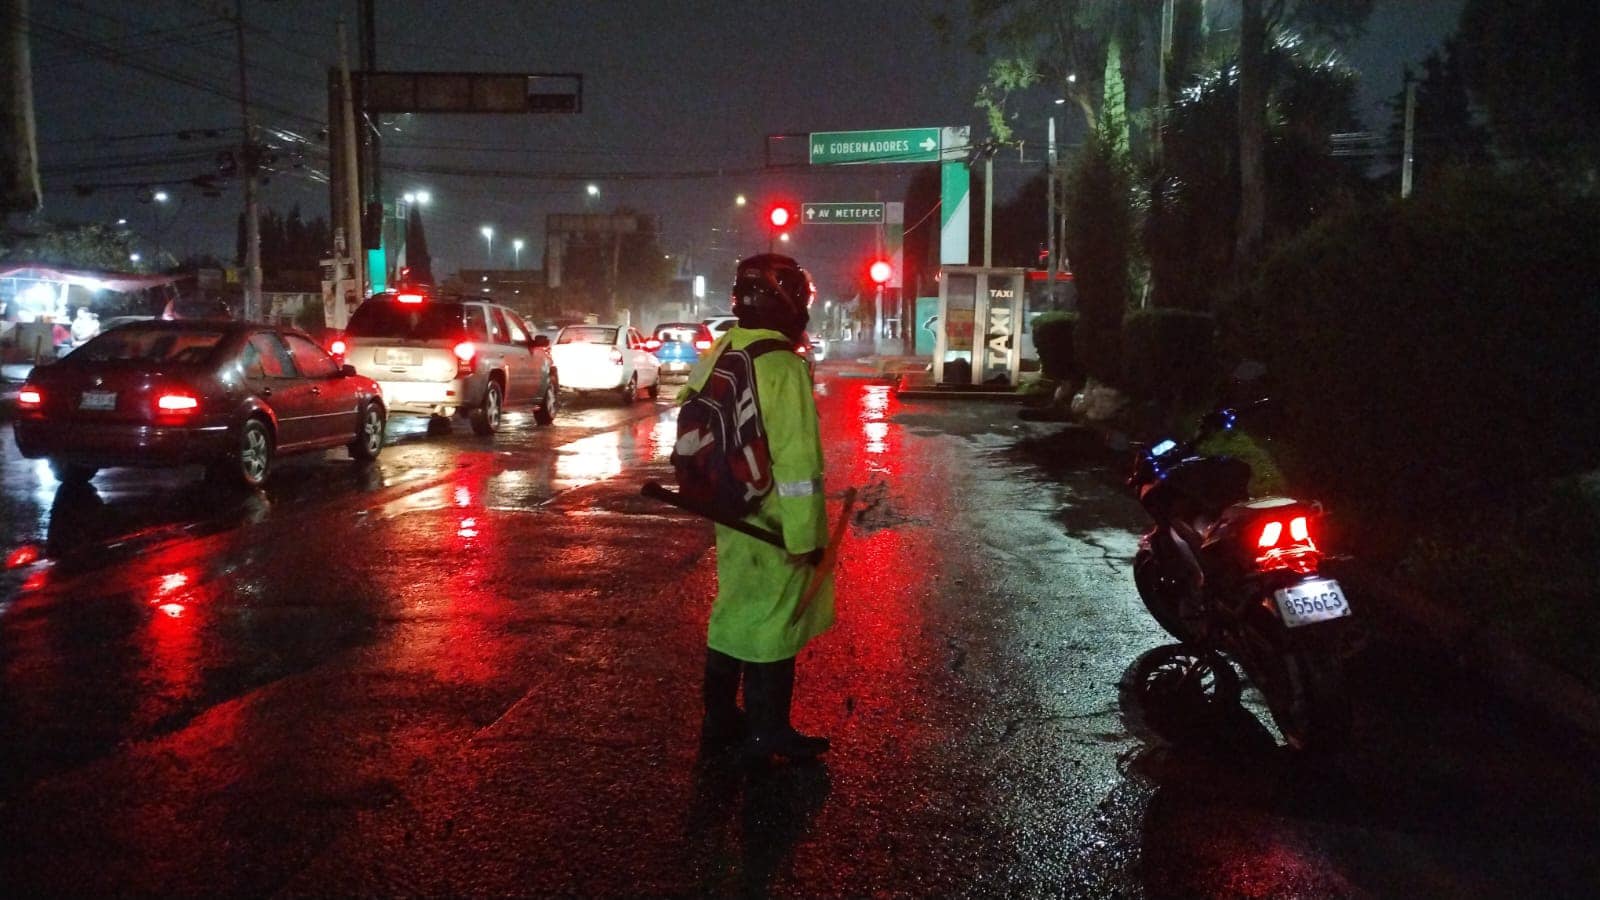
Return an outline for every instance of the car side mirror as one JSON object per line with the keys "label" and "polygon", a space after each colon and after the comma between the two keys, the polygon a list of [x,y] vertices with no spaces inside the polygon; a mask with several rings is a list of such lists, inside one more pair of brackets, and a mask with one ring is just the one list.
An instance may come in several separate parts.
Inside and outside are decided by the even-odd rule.
{"label": "car side mirror", "polygon": [[550,344],[549,336],[540,334],[533,337],[530,345],[534,348],[548,348]]}
{"label": "car side mirror", "polygon": [[355,366],[351,364],[345,364],[340,367],[340,374],[346,377],[358,375],[358,372]]}

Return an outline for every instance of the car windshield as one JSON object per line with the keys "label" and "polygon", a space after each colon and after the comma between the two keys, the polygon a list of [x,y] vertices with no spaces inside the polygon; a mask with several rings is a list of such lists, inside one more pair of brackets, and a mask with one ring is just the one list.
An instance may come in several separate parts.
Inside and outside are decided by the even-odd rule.
{"label": "car windshield", "polygon": [[70,358],[77,362],[146,362],[201,363],[207,360],[226,334],[220,330],[195,330],[127,324],[99,335],[71,354]]}
{"label": "car windshield", "polygon": [[656,329],[655,337],[664,342],[691,342],[701,337],[701,326],[661,326]]}
{"label": "car windshield", "polygon": [[581,343],[602,344],[615,344],[617,337],[618,329],[614,327],[587,326],[569,327],[563,330],[558,339],[557,344]]}
{"label": "car windshield", "polygon": [[463,329],[461,304],[425,302],[416,304],[405,304],[383,300],[362,303],[350,318],[346,332],[351,337],[425,340],[446,339],[459,335]]}

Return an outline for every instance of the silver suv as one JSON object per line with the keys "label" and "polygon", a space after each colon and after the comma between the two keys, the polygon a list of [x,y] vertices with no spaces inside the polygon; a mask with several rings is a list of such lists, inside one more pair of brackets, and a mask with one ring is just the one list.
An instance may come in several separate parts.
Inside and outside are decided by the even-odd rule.
{"label": "silver suv", "polygon": [[331,349],[358,372],[378,382],[389,415],[429,415],[431,430],[447,431],[452,416],[465,415],[478,435],[489,435],[497,429],[506,406],[531,406],[538,425],[551,425],[557,408],[558,378],[549,353],[549,338],[536,334],[513,310],[495,304],[408,288],[374,295],[355,310],[341,339]]}

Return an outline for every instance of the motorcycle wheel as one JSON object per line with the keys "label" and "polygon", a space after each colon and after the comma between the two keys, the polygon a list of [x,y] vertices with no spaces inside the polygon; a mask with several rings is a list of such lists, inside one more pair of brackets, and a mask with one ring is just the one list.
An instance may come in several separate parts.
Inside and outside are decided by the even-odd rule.
{"label": "motorcycle wheel", "polygon": [[1180,605],[1185,586],[1165,572],[1161,562],[1151,550],[1139,550],[1134,561],[1134,576],[1137,589],[1148,611],[1167,633],[1179,641],[1192,641],[1197,637],[1186,627],[1180,614]]}
{"label": "motorcycle wheel", "polygon": [[1337,658],[1301,651],[1285,651],[1268,663],[1272,671],[1258,684],[1274,720],[1290,748],[1303,753],[1336,751],[1347,739],[1351,721],[1350,703],[1344,684],[1342,666]]}
{"label": "motorcycle wheel", "polygon": [[1180,644],[1161,648],[1148,654],[1140,660],[1133,677],[1140,696],[1148,703],[1159,708],[1238,705],[1241,693],[1241,683],[1233,666],[1217,653]]}

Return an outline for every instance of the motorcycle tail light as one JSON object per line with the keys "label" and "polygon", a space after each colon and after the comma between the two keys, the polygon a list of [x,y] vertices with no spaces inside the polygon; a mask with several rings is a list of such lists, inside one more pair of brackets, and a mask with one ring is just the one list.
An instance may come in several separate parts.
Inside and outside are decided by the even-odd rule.
{"label": "motorcycle tail light", "polygon": [[1263,527],[1258,542],[1258,547],[1265,549],[1275,547],[1280,541],[1283,531],[1283,522],[1274,520],[1266,523]]}
{"label": "motorcycle tail light", "polygon": [[1269,521],[1264,524],[1257,543],[1258,554],[1255,561],[1261,570],[1289,569],[1302,574],[1314,572],[1321,557],[1320,552],[1310,535],[1309,522],[1307,516],[1296,516],[1287,523],[1277,520]]}
{"label": "motorcycle tail light", "polygon": [[347,351],[347,345],[345,341],[341,339],[335,339],[329,346],[329,353],[335,356],[344,356]]}

